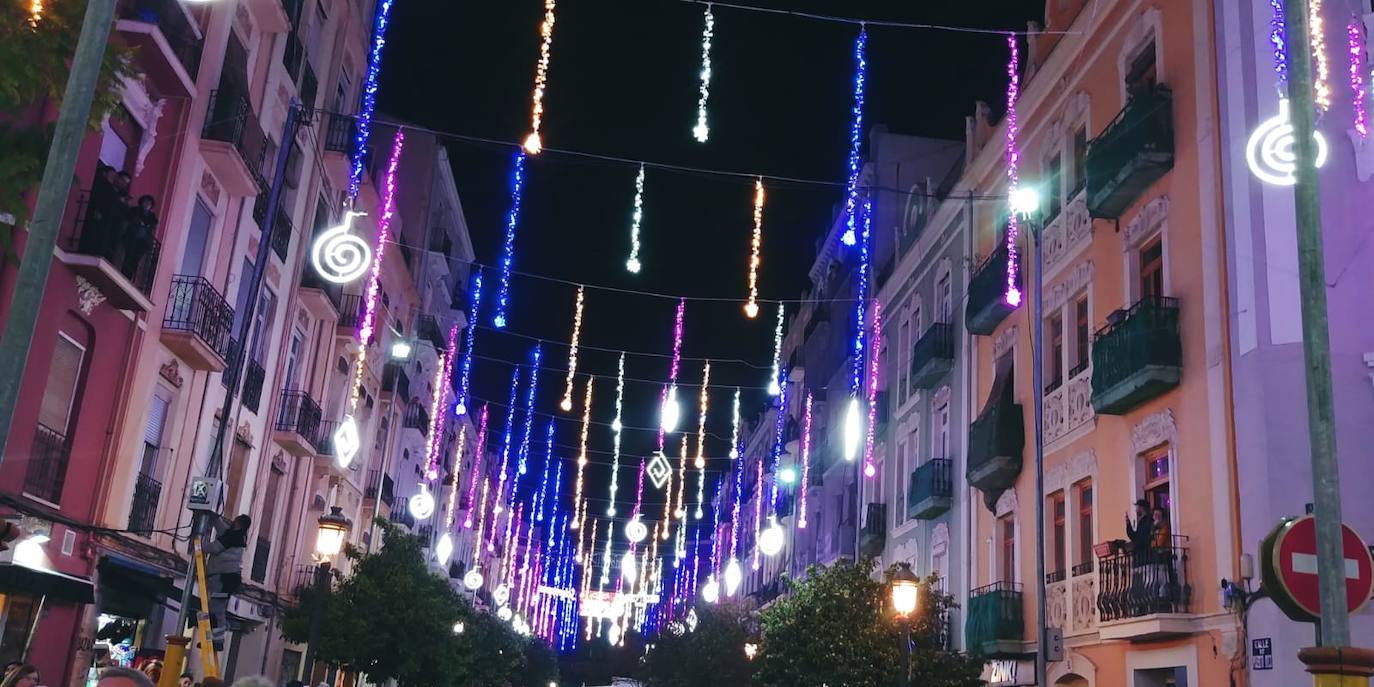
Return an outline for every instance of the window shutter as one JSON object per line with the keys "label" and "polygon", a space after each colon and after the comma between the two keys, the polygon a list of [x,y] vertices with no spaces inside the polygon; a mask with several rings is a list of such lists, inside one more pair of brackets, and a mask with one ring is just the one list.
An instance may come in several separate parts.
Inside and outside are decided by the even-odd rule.
{"label": "window shutter", "polygon": [[149,415],[144,427],[144,444],[154,447],[160,447],[169,404],[168,400],[154,393],[151,401]]}
{"label": "window shutter", "polygon": [[84,349],[63,336],[58,335],[40,409],[39,422],[47,428],[64,436],[68,435],[68,425],[82,364]]}

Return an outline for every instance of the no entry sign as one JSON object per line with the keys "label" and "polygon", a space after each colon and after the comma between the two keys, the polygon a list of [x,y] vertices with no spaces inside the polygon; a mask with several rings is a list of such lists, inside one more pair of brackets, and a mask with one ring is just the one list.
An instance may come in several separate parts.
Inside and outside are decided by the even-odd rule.
{"label": "no entry sign", "polygon": [[[1262,570],[1264,587],[1290,618],[1302,621],[1315,621],[1320,614],[1315,516],[1308,516],[1284,521],[1262,543]],[[1347,611],[1354,613],[1366,604],[1374,592],[1374,563],[1369,550],[1356,532],[1347,525],[1342,525],[1343,547],[1342,573],[1345,581]]]}

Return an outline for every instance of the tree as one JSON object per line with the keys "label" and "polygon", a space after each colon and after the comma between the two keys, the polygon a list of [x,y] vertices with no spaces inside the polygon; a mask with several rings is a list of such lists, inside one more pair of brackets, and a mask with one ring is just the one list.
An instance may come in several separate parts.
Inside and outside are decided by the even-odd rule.
{"label": "tree", "polygon": [[[66,84],[70,58],[74,54],[87,2],[44,2],[42,14],[33,22],[29,12],[32,3],[8,0],[0,3],[0,112],[6,115],[0,124],[0,207],[0,214],[13,214],[16,226],[22,226],[28,214],[24,194],[38,186],[52,134],[52,125],[43,118],[42,105],[59,106]],[[121,80],[133,76],[131,51],[112,41],[104,57],[89,121],[90,128],[95,129],[119,101]],[[0,221],[0,264],[14,259],[12,226]]]}
{"label": "tree", "polygon": [[842,562],[826,568],[810,567],[805,578],[792,584],[792,592],[761,613],[762,636],[758,680],[763,685],[845,685],[853,687],[876,687],[895,683],[900,664],[901,622],[909,623],[913,648],[911,684],[926,687],[978,687],[981,668],[980,660],[945,650],[947,611],[954,606],[952,597],[936,592],[934,577],[926,581],[917,616],[901,620],[890,610],[889,570],[882,580],[873,579],[873,560],[856,563]]}
{"label": "tree", "polygon": [[643,661],[643,675],[649,687],[713,687],[717,685],[752,686],[757,666],[745,655],[744,645],[756,637],[755,623],[748,608],[737,604],[697,606],[698,621],[696,629],[679,635],[666,630],[657,639]]}

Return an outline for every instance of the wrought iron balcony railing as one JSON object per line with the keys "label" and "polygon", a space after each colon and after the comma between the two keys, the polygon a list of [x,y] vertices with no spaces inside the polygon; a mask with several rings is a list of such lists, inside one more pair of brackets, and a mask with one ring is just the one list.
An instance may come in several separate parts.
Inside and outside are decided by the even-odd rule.
{"label": "wrought iron balcony railing", "polygon": [[1151,297],[1142,299],[1125,312],[1114,315],[1112,322],[1097,332],[1092,349],[1093,372],[1092,387],[1092,404],[1096,412],[1102,414],[1121,414],[1177,386],[1181,380],[1182,350],[1178,299],[1165,297]]}
{"label": "wrought iron balcony railing", "polygon": [[24,484],[24,493],[54,504],[60,504],[71,448],[68,437],[40,423],[36,428],[31,448]]}
{"label": "wrought iron balcony railing", "polygon": [[1188,572],[1188,537],[1175,535],[1169,546],[1154,548],[1139,557],[1130,549],[1098,558],[1099,588],[1097,604],[1101,621],[1106,622],[1163,613],[1188,613],[1192,592]]}
{"label": "wrought iron balcony railing", "polygon": [[970,591],[965,629],[966,650],[992,656],[1002,653],[998,647],[1001,642],[1020,642],[1024,637],[1024,604],[1021,584],[999,582]]}
{"label": "wrought iron balcony railing", "polygon": [[[1011,255],[1004,239],[975,271],[967,289],[965,318],[967,331],[976,335],[991,335],[996,328],[1017,307],[1007,303],[1008,269]],[[1017,273],[1017,287],[1023,282],[1020,269]]]}
{"label": "wrought iron balcony railing", "polygon": [[141,473],[136,477],[134,491],[128,523],[128,529],[138,533],[147,533],[154,529],[156,516],[162,489],[162,483],[146,474]]}
{"label": "wrought iron balcony railing", "polygon": [[230,356],[230,336],[234,315],[234,310],[208,280],[196,275],[173,275],[162,330],[190,333],[200,340],[218,356],[227,360]]}

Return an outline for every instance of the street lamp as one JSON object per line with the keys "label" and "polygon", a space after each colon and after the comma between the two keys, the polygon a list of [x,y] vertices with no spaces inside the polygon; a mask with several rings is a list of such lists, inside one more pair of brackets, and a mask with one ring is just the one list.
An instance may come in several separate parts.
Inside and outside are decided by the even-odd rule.
{"label": "street lamp", "polygon": [[891,593],[894,610],[901,617],[899,622],[902,632],[902,645],[899,683],[900,687],[907,687],[910,668],[911,647],[910,642],[910,627],[907,621],[918,605],[920,586],[920,580],[911,570],[908,563],[899,563],[891,579]]}
{"label": "street lamp", "polygon": [[353,523],[342,512],[342,507],[332,506],[329,512],[319,517],[315,545],[315,554],[320,563],[316,567],[314,580],[316,595],[311,614],[307,647],[303,663],[306,681],[313,684],[313,669],[320,636],[325,597],[329,589],[329,580],[331,573],[331,560],[341,552]]}

